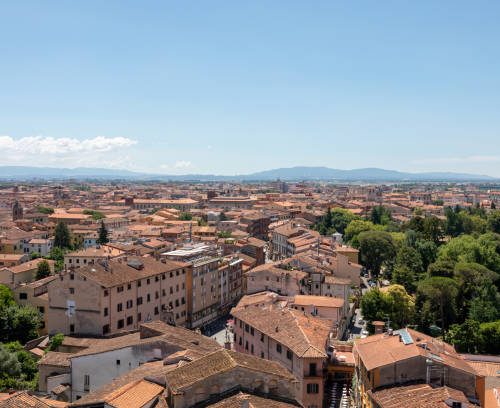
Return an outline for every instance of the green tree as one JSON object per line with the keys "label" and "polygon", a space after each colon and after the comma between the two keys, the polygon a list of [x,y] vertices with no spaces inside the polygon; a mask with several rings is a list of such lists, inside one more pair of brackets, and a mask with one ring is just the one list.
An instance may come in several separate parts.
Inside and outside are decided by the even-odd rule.
{"label": "green tree", "polygon": [[493,321],[500,319],[500,295],[496,287],[491,283],[485,283],[478,291],[477,295],[470,300],[468,315],[469,319],[477,321],[481,323]]}
{"label": "green tree", "polygon": [[437,276],[446,277],[452,278],[454,276],[455,262],[445,259],[437,259],[434,263],[430,264],[427,269],[429,277]]}
{"label": "green tree", "polygon": [[362,314],[366,320],[371,322],[379,320],[385,320],[387,316],[389,308],[388,302],[387,298],[378,288],[374,288],[374,289],[367,291],[362,297],[360,302]]}
{"label": "green tree", "polygon": [[498,274],[477,263],[468,263],[462,262],[455,265],[454,277],[459,286],[459,290],[457,298],[457,303],[459,306],[459,315],[463,320],[468,315],[472,300],[478,297],[482,292],[483,288],[498,280]]}
{"label": "green tree", "polygon": [[13,293],[10,288],[5,285],[1,284],[0,285],[0,309],[7,306],[14,305],[15,303],[14,297]]}
{"label": "green tree", "polygon": [[452,237],[456,237],[460,235],[464,232],[463,221],[459,214],[461,209],[457,205],[454,209],[450,207],[446,207],[445,210],[446,221],[445,226],[445,232]]}
{"label": "green tree", "polygon": [[359,242],[358,237],[360,233],[366,231],[370,231],[380,229],[374,225],[371,221],[367,221],[358,219],[355,219],[349,223],[345,230],[344,239],[346,242],[350,242],[351,245],[357,248],[359,247]]}
{"label": "green tree", "polygon": [[388,314],[392,323],[395,328],[403,327],[409,324],[413,321],[415,312],[415,303],[413,297],[409,295],[403,286],[399,285],[391,285],[386,289],[386,294],[388,309]]}
{"label": "green tree", "polygon": [[185,221],[189,221],[192,220],[192,214],[191,214],[188,212],[181,212],[179,216],[179,220]]}
{"label": "green tree", "polygon": [[0,377],[16,377],[20,376],[21,372],[21,365],[17,358],[15,354],[10,352],[3,344],[0,344]]}
{"label": "green tree", "polygon": [[500,210],[495,210],[497,211],[492,211],[488,217],[488,227],[491,231],[495,233],[500,234]]}
{"label": "green tree", "polygon": [[405,224],[404,229],[406,230],[410,230],[414,231],[419,234],[423,234],[424,232],[424,219],[422,216],[418,215],[414,215],[410,220],[409,222]]}
{"label": "green tree", "polygon": [[54,247],[63,249],[70,248],[71,246],[71,241],[70,234],[69,230],[67,226],[64,222],[59,222],[57,225],[55,230]]}
{"label": "green tree", "polygon": [[57,351],[58,347],[63,343],[64,339],[64,334],[60,333],[57,333],[51,337],[49,345],[49,351]]}
{"label": "green tree", "polygon": [[448,260],[456,263],[460,262],[477,263],[482,265],[493,271],[500,271],[500,235],[492,233],[487,233],[475,238],[470,235],[462,235],[452,239],[446,244],[441,246],[438,252],[438,259]]}
{"label": "green tree", "polygon": [[357,218],[353,213],[348,210],[340,208],[335,208],[330,211],[331,225],[334,229],[336,231],[342,234],[345,234],[345,230],[351,221]]}
{"label": "green tree", "polygon": [[83,214],[90,215],[92,216],[92,219],[97,221],[106,218],[105,214],[101,212],[95,210],[85,209],[83,212]]}
{"label": "green tree", "polygon": [[480,338],[480,352],[486,354],[495,355],[500,354],[500,320],[494,322],[482,323],[479,330]]}
{"label": "green tree", "polygon": [[99,235],[98,239],[98,243],[102,245],[103,244],[105,244],[109,242],[108,236],[108,232],[105,225],[103,220],[101,220],[101,224],[98,233]]}
{"label": "green tree", "polygon": [[378,205],[373,207],[370,214],[370,219],[372,223],[379,225],[386,225],[392,220],[392,216],[390,210],[389,210],[385,207],[381,205]]}
{"label": "green tree", "polygon": [[416,287],[416,283],[420,278],[424,271],[421,256],[417,250],[407,244],[403,244],[397,253],[396,260],[393,272],[393,282],[404,286],[407,291],[414,292]]}
{"label": "green tree", "polygon": [[0,391],[4,391],[13,389],[18,390],[33,390],[37,388],[38,369],[36,360],[30,353],[25,350],[19,342],[12,342],[7,344],[0,344]]}
{"label": "green tree", "polygon": [[450,328],[445,337],[446,341],[455,346],[456,350],[462,353],[476,353],[480,344],[479,336],[480,326],[479,322],[472,320],[467,320],[461,324],[453,324]]}
{"label": "green tree", "polygon": [[43,260],[41,261],[40,261],[37,267],[37,270],[35,279],[37,280],[42,279],[49,276],[51,273],[50,266],[47,260]]}
{"label": "green tree", "polygon": [[361,258],[363,265],[371,271],[373,275],[378,276],[381,270],[382,266],[395,258],[395,248],[392,237],[389,233],[382,231],[366,231],[359,234],[358,238],[359,240],[359,247]]}
{"label": "green tree", "polygon": [[431,325],[436,325],[446,330],[452,324],[456,322],[457,312],[456,300],[458,295],[458,284],[453,279],[444,277],[432,277],[421,281],[418,285],[416,295],[416,309],[419,310],[419,324],[422,330],[428,332]]}
{"label": "green tree", "polygon": [[54,268],[56,272],[60,272],[63,269],[64,265],[64,253],[65,253],[63,249],[56,247],[54,247],[50,252],[47,258],[55,261],[55,265]]}
{"label": "green tree", "polygon": [[383,292],[376,288],[365,293],[361,299],[361,307],[364,318],[370,322],[378,320],[383,321],[388,318],[391,322],[392,328],[399,328],[405,326],[413,321],[415,310],[415,304],[413,299],[406,291],[402,285],[391,285]]}
{"label": "green tree", "polygon": [[23,306],[11,305],[2,308],[0,311],[0,341],[5,342],[18,340],[23,344],[32,339],[38,337],[37,329],[39,328],[41,321],[41,317],[37,310],[30,306]]}
{"label": "green tree", "polygon": [[415,244],[415,248],[421,256],[423,270],[426,271],[431,263],[435,262],[437,255],[438,249],[435,243],[429,240],[418,240]]}
{"label": "green tree", "polygon": [[432,241],[434,244],[439,245],[444,237],[444,223],[438,218],[434,216],[429,216],[424,218],[422,227],[423,229],[422,233],[424,238],[429,241]]}
{"label": "green tree", "polygon": [[49,215],[54,213],[54,209],[50,207],[38,206],[36,207],[36,211],[40,213],[47,214]]}

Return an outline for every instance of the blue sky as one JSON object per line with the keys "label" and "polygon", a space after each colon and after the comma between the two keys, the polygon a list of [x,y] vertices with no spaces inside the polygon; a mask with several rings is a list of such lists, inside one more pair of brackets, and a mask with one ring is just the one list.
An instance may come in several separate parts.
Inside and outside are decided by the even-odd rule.
{"label": "blue sky", "polygon": [[278,167],[305,165],[340,168],[379,167],[410,171],[446,170],[500,175],[500,4],[499,0],[319,1],[195,1],[16,1],[0,4],[0,164],[114,167],[168,174],[191,173],[239,174]]}

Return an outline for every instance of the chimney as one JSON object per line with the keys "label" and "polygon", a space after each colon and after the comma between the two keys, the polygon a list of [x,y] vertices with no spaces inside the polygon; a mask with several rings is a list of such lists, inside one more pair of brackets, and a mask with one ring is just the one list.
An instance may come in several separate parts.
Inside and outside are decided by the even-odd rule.
{"label": "chimney", "polygon": [[250,406],[250,404],[249,397],[246,395],[242,397],[241,402],[241,408],[249,408]]}

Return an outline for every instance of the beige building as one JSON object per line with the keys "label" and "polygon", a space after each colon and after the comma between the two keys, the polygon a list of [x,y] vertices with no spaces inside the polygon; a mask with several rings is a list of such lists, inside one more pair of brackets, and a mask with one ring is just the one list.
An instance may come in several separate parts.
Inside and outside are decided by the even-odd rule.
{"label": "beige building", "polygon": [[84,249],[70,252],[64,255],[64,269],[76,268],[96,263],[98,261],[115,259],[123,255],[125,251],[109,246],[102,246],[98,247],[91,247]]}
{"label": "beige building", "polygon": [[324,370],[327,366],[328,358],[326,351],[331,334],[332,321],[312,316],[302,311],[280,306],[275,304],[238,306],[230,312],[234,316],[235,350],[241,352],[257,356],[261,358],[279,362],[298,378],[300,382],[300,402],[304,407],[318,408],[323,406],[324,385],[325,381]]}
{"label": "beige building", "polygon": [[222,257],[216,247],[202,244],[195,244],[162,254],[165,258],[186,262],[191,265],[186,278],[187,297],[188,301],[187,312],[187,327],[196,328],[206,324],[229,312],[232,305],[236,304],[242,294],[242,259],[235,257]]}
{"label": "beige building", "polygon": [[47,334],[48,318],[47,319],[48,303],[47,285],[57,277],[53,275],[43,279],[19,285],[13,289],[15,301],[20,305],[29,305],[35,308],[41,314],[42,318],[41,326],[38,331],[41,336]]}
{"label": "beige building", "polygon": [[160,319],[178,325],[185,325],[187,313],[186,277],[190,272],[190,265],[184,263],[167,260],[160,262],[152,258],[130,257],[123,257],[117,260],[103,261],[61,273],[57,279],[49,283],[48,288],[49,301],[48,320],[48,330],[51,334],[59,332],[66,334],[109,335],[138,329],[140,323]]}
{"label": "beige building", "polygon": [[9,286],[10,288],[14,288],[22,283],[26,283],[34,281],[35,279],[39,264],[44,261],[48,263],[52,273],[53,273],[54,269],[54,261],[50,260],[46,260],[39,258],[34,260],[19,264],[19,265],[1,268],[0,271],[0,283]]}

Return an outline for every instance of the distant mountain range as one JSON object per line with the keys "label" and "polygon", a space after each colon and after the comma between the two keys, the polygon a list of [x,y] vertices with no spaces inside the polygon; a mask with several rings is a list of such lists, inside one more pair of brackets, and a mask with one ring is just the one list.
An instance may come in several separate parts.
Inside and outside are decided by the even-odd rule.
{"label": "distant mountain range", "polygon": [[109,180],[113,179],[179,181],[269,181],[279,179],[285,181],[294,181],[307,180],[351,182],[360,181],[374,182],[379,181],[470,181],[496,181],[500,179],[488,176],[463,173],[441,172],[412,173],[376,168],[367,168],[347,170],[342,170],[325,167],[310,167],[306,166],[274,169],[250,174],[229,176],[223,175],[206,175],[200,174],[170,175],[142,173],[125,170],[121,170],[98,168],[60,168],[16,166],[0,166],[0,180],[45,180],[84,179],[96,179]]}

